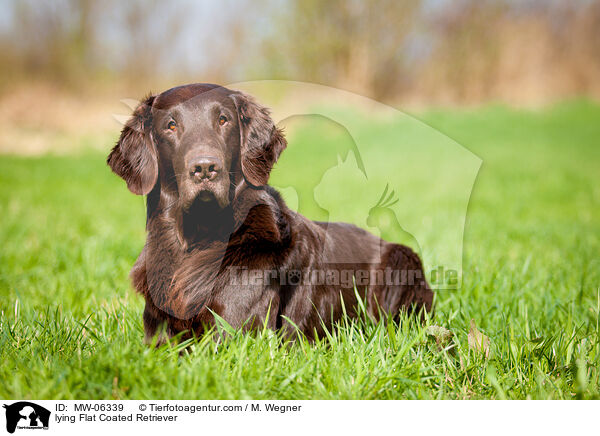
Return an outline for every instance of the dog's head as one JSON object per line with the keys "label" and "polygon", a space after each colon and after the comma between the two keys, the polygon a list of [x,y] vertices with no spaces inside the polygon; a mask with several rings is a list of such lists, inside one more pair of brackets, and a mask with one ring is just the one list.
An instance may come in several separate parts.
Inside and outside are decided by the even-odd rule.
{"label": "dog's head", "polygon": [[196,204],[212,203],[223,209],[231,203],[237,186],[244,181],[255,188],[267,184],[271,169],[286,145],[282,132],[275,125],[268,110],[243,93],[208,84],[191,84],[170,89],[158,95],[151,95],[141,102],[123,128],[120,138],[108,157],[107,163],[115,173],[124,179],[132,192],[139,195],[147,194],[160,183],[161,189],[176,195],[181,208],[184,212]]}

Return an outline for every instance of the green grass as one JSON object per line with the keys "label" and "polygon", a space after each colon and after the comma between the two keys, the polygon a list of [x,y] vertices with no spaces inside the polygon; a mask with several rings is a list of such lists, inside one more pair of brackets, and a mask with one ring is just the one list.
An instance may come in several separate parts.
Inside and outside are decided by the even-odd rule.
{"label": "green grass", "polygon": [[[418,117],[479,155],[483,161],[469,204],[464,240],[462,289],[438,292],[435,317],[422,326],[407,318],[400,323],[344,322],[318,343],[298,342],[284,346],[270,330],[247,335],[235,331],[225,342],[206,337],[192,346],[190,353],[180,353],[182,346],[153,349],[142,345],[142,299],[129,288],[128,272],[144,242],[144,204],[142,198],[132,196],[104,164],[104,155],[91,151],[69,156],[0,157],[0,355],[0,397],[35,399],[171,398],[384,399],[440,398],[527,398],[546,399],[599,398],[600,328],[600,143],[600,106],[585,102],[573,102],[534,112],[495,107],[456,111],[441,110],[424,113]],[[288,159],[284,156],[273,181],[293,184],[300,193],[307,188],[297,176],[286,180],[281,168],[310,168],[310,150],[329,137],[316,129],[299,128],[292,136]],[[471,318],[490,339],[489,356],[468,347],[468,335]],[[441,351],[426,330],[427,325],[443,326],[455,334],[447,349]],[[381,121],[364,120],[364,130],[375,131],[383,138],[393,136],[394,128]],[[425,239],[444,242],[444,234],[434,226]],[[309,205],[302,209],[311,217],[324,212]]]}

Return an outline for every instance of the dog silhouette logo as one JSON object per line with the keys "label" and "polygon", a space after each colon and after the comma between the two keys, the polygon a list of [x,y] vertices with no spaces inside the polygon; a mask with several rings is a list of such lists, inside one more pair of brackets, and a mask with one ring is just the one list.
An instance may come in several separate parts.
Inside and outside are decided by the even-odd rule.
{"label": "dog silhouette logo", "polygon": [[23,402],[17,402],[10,405],[2,405],[6,410],[6,428],[9,433],[14,433],[16,429],[48,429],[50,416],[51,412],[43,407],[34,403],[22,401]]}

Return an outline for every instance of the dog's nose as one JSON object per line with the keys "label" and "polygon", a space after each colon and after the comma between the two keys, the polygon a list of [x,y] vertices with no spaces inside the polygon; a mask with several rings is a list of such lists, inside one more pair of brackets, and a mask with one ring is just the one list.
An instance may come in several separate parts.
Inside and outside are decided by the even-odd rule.
{"label": "dog's nose", "polygon": [[216,178],[221,171],[222,165],[219,159],[215,157],[209,156],[202,156],[194,159],[190,161],[189,168],[190,174],[192,178],[198,181],[207,180],[212,180]]}

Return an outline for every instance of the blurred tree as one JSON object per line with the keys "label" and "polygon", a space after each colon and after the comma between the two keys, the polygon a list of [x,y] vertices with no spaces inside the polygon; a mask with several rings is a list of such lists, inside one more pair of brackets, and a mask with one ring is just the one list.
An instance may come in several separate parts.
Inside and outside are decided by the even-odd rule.
{"label": "blurred tree", "polygon": [[226,83],[256,79],[282,79],[308,81],[342,88],[386,102],[409,99],[430,103],[473,103],[496,99],[512,102],[545,102],[553,99],[581,95],[600,97],[600,0],[453,0],[329,0],[281,0],[201,2],[190,0],[132,0],[128,1],[58,0],[48,2],[33,0],[0,0],[0,86],[4,87],[37,78],[75,87],[106,77],[113,83],[125,82],[130,91],[182,81],[211,81]]}
{"label": "blurred tree", "polygon": [[334,0],[326,2],[315,0],[290,0],[288,9],[275,20],[274,33],[264,43],[265,57],[270,60],[267,66],[277,77],[294,78],[335,86],[378,98],[387,97],[400,91],[408,80],[407,67],[405,63],[406,39],[414,27],[421,4],[421,0],[364,2],[356,0]]}
{"label": "blurred tree", "polygon": [[428,16],[425,25],[434,42],[430,56],[419,71],[415,91],[428,100],[468,103],[497,100],[519,103],[539,103],[566,96],[588,95],[600,97],[600,0],[564,1],[548,1],[532,0],[520,2],[505,0],[461,0],[459,4],[439,9]]}
{"label": "blurred tree", "polygon": [[[80,80],[86,81],[106,72],[124,73],[138,81],[148,77],[156,77],[162,62],[176,43],[181,28],[178,24],[177,16],[171,12],[168,6],[156,0],[147,1],[135,0],[124,2],[109,0],[98,2],[91,0],[60,0],[53,2],[41,2],[30,0],[23,0],[13,4],[13,14],[10,32],[0,35],[0,46],[8,69],[13,71],[13,76],[25,73],[27,77],[40,77],[65,84],[71,84]],[[9,72],[4,71],[5,78]]]}

